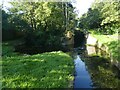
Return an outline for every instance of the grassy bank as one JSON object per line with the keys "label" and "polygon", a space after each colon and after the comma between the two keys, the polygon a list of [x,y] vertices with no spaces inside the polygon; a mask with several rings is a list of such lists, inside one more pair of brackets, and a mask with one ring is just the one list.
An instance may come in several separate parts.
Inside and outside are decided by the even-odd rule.
{"label": "grassy bank", "polygon": [[2,75],[3,73],[2,84],[3,88],[67,88],[70,80],[73,80],[73,76],[72,76],[74,68],[73,60],[72,59],[69,55],[64,53],[60,51],[54,52],[48,52],[41,54],[32,55],[28,55],[16,53],[13,52],[14,50],[13,46],[14,42],[8,42],[10,43],[5,42],[4,44],[3,42],[3,49],[2,66]]}
{"label": "grassy bank", "polygon": [[97,39],[100,43],[106,45],[108,47],[109,51],[109,53],[110,51],[113,58],[114,59],[119,61],[120,63],[120,57],[118,53],[118,49],[120,45],[120,41],[118,39],[118,34],[108,35],[104,35],[98,34],[94,32],[92,32],[91,35]]}

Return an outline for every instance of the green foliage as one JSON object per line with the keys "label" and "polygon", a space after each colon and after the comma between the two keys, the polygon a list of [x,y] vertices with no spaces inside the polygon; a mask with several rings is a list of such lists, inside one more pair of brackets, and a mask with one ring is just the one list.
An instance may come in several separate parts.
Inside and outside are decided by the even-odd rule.
{"label": "green foliage", "polygon": [[117,32],[118,32],[120,25],[119,15],[120,9],[119,11],[120,6],[119,2],[115,1],[117,0],[112,0],[111,2],[105,1],[102,2],[101,0],[95,0],[95,2],[93,3],[91,7],[86,14],[83,15],[80,19],[80,25],[78,25],[82,28],[87,29],[94,29],[98,28],[99,29],[98,32],[101,32],[103,34],[113,34]]}
{"label": "green foliage", "polygon": [[4,44],[2,41],[2,56],[10,56],[15,54],[16,55],[19,53],[15,53],[14,50],[14,46],[17,44],[22,42],[22,40],[21,39],[17,39],[17,40],[8,41],[4,41]]}
{"label": "green foliage", "polygon": [[[10,26],[8,22],[8,18],[9,16],[3,9],[2,11],[2,29],[7,30]],[[7,24],[7,28],[6,26]]]}
{"label": "green foliage", "polygon": [[118,59],[119,55],[118,50],[119,52],[118,47],[120,45],[120,41],[116,40],[118,41],[113,41],[109,43],[108,42],[108,46],[111,53],[112,51],[111,55],[113,56],[113,59],[120,61],[119,57]]}
{"label": "green foliage", "polygon": [[[114,59],[120,61],[120,59],[117,57],[119,57],[118,50],[118,46],[120,45],[120,41],[118,39],[118,34],[110,35],[109,36],[103,35],[99,34],[101,35],[96,34],[92,34],[97,40],[98,38],[98,41],[105,45],[109,48],[109,52],[110,52],[113,58]],[[102,38],[101,39],[101,37],[102,37]]]}
{"label": "green foliage", "polygon": [[[2,88],[68,88],[69,82],[69,81],[73,80],[73,75],[72,77],[74,65],[73,63],[74,63],[72,59],[69,55],[62,52],[61,51],[55,52],[46,53],[33,55],[29,55],[17,54],[18,53],[13,54],[13,47],[12,49],[13,44],[17,41],[13,42],[9,42],[3,43],[3,48],[4,50],[3,52],[5,53],[2,59],[2,76]],[[4,51],[7,51],[6,54]]]}
{"label": "green foliage", "polygon": [[10,8],[10,12],[12,16],[10,19],[13,25],[14,24],[17,29],[25,32],[25,45],[28,46],[42,46],[44,48],[51,46],[53,47],[57,47],[61,46],[61,36],[62,38],[65,34],[65,31],[68,30],[73,30],[73,29],[75,26],[74,20],[75,20],[74,7],[73,9],[72,4],[68,3],[54,2],[19,2],[21,3],[15,2],[10,2],[13,6],[14,7]]}
{"label": "green foliage", "polygon": [[21,17],[20,19],[21,16],[16,16],[16,17],[13,15],[9,13],[6,13],[3,9],[2,12],[2,40],[5,41],[11,40],[21,37],[20,33],[21,35],[24,29],[25,31],[25,27],[23,30],[23,26],[27,26],[28,25],[24,22],[26,21],[21,20]]}
{"label": "green foliage", "polygon": [[[119,2],[117,2],[114,0],[110,1],[112,2],[106,2],[104,5],[104,6],[101,11],[103,13],[102,16],[104,18],[101,24],[102,25],[109,23],[108,24],[110,23],[119,22],[119,16],[118,18],[119,14],[119,13],[118,9],[119,11],[118,7],[120,7]],[[109,9],[109,10],[108,11],[108,9]]]}
{"label": "green foliage", "polygon": [[102,20],[100,12],[99,13],[98,9],[92,9],[90,8],[86,14],[85,14],[81,17],[79,22],[81,22],[79,24],[80,28],[87,29],[99,28],[100,26],[101,20]]}
{"label": "green foliage", "polygon": [[[10,11],[15,17],[17,16],[21,16],[21,19],[26,21],[30,26],[32,29],[33,30],[38,30],[42,29],[45,30],[50,28],[51,27],[52,29],[57,28],[61,28],[61,30],[64,29],[65,24],[64,19],[69,18],[69,19],[72,18],[74,19],[75,15],[74,17],[74,11],[73,13],[74,8],[69,7],[67,3],[54,2],[50,3],[52,2],[22,2],[18,3],[16,2],[12,2],[10,3],[14,6],[10,9]],[[64,8],[66,8],[66,6],[63,5],[66,4],[67,6],[67,8],[65,12]],[[65,16],[63,15],[67,12],[68,13],[67,16]],[[68,20],[69,22],[71,21],[69,20]],[[68,26],[70,26],[69,24]],[[54,27],[55,26],[57,27]]]}

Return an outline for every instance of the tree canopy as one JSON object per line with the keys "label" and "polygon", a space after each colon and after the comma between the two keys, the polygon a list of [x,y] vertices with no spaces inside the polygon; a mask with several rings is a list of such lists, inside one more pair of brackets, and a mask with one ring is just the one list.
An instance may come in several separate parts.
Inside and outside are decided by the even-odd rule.
{"label": "tree canopy", "polygon": [[[57,47],[61,46],[62,42],[60,38],[65,36],[66,31],[73,31],[75,27],[76,24],[75,19],[76,13],[75,15],[74,8],[71,3],[65,2],[11,2],[9,3],[13,6],[9,9],[9,13],[6,13],[6,15],[10,16],[7,19],[10,24],[16,31],[20,31],[20,32],[24,33],[24,38],[26,47],[27,46],[34,46],[49,47]],[[3,15],[4,17],[6,16],[4,15]],[[3,27],[4,29],[4,26]]]}
{"label": "tree canopy", "polygon": [[118,3],[116,0],[112,0],[111,2],[103,1],[101,3],[101,0],[95,0],[95,1],[92,5],[91,7],[86,14],[85,14],[80,18],[80,22],[79,26],[82,28],[91,29],[100,28],[100,27],[104,29],[104,31],[99,31],[101,32],[110,33],[108,34],[112,33],[110,34],[117,32],[120,25],[119,15],[120,11],[119,9],[120,7],[119,1]]}

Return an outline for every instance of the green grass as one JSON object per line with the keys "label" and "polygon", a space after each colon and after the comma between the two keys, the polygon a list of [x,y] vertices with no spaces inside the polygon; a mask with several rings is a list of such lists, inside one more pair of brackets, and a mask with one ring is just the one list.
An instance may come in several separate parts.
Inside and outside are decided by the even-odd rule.
{"label": "green grass", "polygon": [[42,54],[30,55],[23,55],[18,53],[18,54],[13,52],[13,49],[12,44],[6,43],[8,44],[3,43],[3,52],[4,54],[2,58],[2,87],[5,88],[68,88],[69,84],[70,81],[73,80],[74,63],[71,57],[67,54],[60,51],[54,52],[47,52]]}
{"label": "green grass", "polygon": [[91,31],[91,35],[98,39],[99,41],[106,44],[113,41],[117,41],[118,39],[118,34],[109,35],[105,35],[98,33],[97,35],[97,32]]}
{"label": "green grass", "polygon": [[118,49],[119,47],[118,46],[120,45],[120,41],[118,39],[118,34],[114,34],[109,36],[105,35],[97,34],[92,32],[92,34],[91,35],[97,39],[97,40],[108,47],[110,52],[111,52],[111,54],[113,58],[114,59],[120,61],[120,58],[118,57],[120,57],[118,53]]}

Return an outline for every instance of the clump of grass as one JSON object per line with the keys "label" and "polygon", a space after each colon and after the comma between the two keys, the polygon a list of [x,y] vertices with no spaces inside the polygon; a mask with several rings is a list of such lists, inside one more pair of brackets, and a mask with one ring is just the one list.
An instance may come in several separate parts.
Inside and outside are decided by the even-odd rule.
{"label": "clump of grass", "polygon": [[7,50],[8,50],[7,54],[5,54],[2,59],[2,76],[3,74],[2,81],[2,87],[5,88],[68,88],[69,82],[69,81],[74,79],[73,78],[74,63],[71,57],[67,54],[60,51],[54,52],[48,52],[40,54],[32,55],[20,55],[8,54],[13,52],[11,48],[8,47],[4,45],[4,49],[6,48],[5,52]]}

